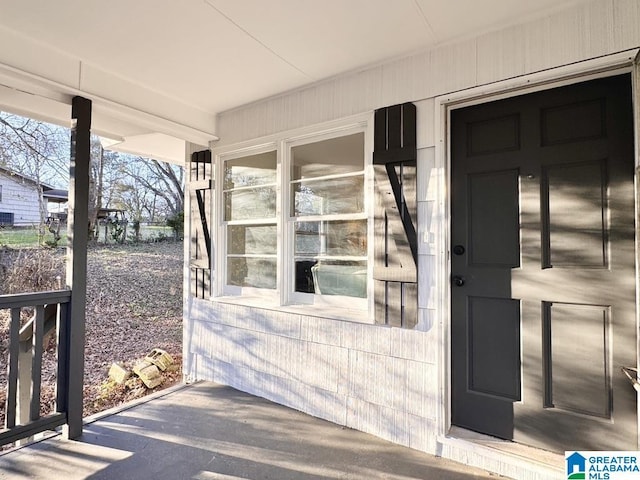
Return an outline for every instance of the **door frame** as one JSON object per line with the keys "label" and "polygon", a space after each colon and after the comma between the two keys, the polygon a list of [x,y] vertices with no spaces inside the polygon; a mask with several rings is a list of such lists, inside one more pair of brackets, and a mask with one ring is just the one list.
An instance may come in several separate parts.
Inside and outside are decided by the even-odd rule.
{"label": "door frame", "polygon": [[[631,72],[633,95],[634,140],[634,171],[636,218],[636,254],[636,279],[640,268],[640,223],[637,219],[640,206],[640,48],[622,52],[551,69],[519,77],[436,97],[434,106],[435,160],[434,170],[437,174],[436,199],[439,221],[436,226],[436,263],[435,267],[436,305],[439,319],[437,363],[438,369],[439,397],[437,403],[439,410],[436,416],[437,443],[465,449],[475,447],[469,440],[451,437],[451,315],[451,264],[450,259],[451,219],[450,199],[451,169],[451,144],[450,123],[451,111],[455,109],[475,105],[600,78]],[[636,281],[636,332],[640,324],[640,282]],[[640,365],[640,337],[636,341],[636,366]],[[640,401],[636,402],[640,412]]]}

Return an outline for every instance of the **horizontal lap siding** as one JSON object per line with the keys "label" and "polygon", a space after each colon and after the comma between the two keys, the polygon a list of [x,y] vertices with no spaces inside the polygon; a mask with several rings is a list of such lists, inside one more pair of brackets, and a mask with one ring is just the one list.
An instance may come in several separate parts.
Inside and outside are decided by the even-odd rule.
{"label": "horizontal lap siding", "polygon": [[40,223],[39,204],[37,191],[34,186],[23,184],[7,177],[0,174],[0,182],[2,193],[0,204],[0,212],[13,213],[14,226],[25,226],[36,225]]}

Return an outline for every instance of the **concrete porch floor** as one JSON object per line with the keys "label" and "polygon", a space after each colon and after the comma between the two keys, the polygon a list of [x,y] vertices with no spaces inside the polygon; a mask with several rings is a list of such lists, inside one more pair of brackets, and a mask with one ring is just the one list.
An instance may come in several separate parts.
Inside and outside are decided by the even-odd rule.
{"label": "concrete porch floor", "polygon": [[418,479],[461,480],[497,478],[486,472],[390,443],[369,435],[324,421],[231,388],[211,383],[199,383],[178,389],[88,423],[80,441],[67,441],[58,436],[0,455],[0,480],[29,478],[53,480],[99,479],[120,480],[154,479],[230,480],[245,479],[303,480],[320,479]]}

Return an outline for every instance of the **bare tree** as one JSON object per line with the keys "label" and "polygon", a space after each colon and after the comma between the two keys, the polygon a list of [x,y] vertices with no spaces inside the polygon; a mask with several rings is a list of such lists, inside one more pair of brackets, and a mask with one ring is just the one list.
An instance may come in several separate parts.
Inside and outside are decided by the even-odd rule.
{"label": "bare tree", "polygon": [[69,168],[69,150],[70,135],[68,129],[11,114],[0,112],[0,165],[4,165],[32,178],[38,175],[54,186],[62,187],[68,184]]}
{"label": "bare tree", "polygon": [[[108,151],[103,148],[98,137],[91,136],[91,153],[89,207],[89,231],[93,239],[98,233],[98,214],[101,208],[120,208],[128,211],[133,218],[139,222],[146,218],[153,221],[175,218],[182,213],[184,205],[184,173],[182,167],[151,159]],[[64,128],[9,114],[0,112],[0,163],[26,176],[33,178],[39,187],[44,183],[63,188],[68,185],[69,165],[69,130]],[[47,207],[41,202],[42,229]]]}
{"label": "bare tree", "polygon": [[122,174],[120,185],[117,190],[121,202],[131,207],[142,217],[144,211],[151,222],[159,216],[165,218],[173,217],[183,211],[184,201],[184,175],[183,168],[169,163],[141,157],[135,157],[120,155]]}
{"label": "bare tree", "polygon": [[39,193],[38,197],[40,218],[39,235],[44,237],[47,208],[42,193],[42,186],[45,182],[53,186],[66,184],[68,180],[69,148],[69,132],[64,128],[18,116],[0,112],[0,164],[34,180]]}

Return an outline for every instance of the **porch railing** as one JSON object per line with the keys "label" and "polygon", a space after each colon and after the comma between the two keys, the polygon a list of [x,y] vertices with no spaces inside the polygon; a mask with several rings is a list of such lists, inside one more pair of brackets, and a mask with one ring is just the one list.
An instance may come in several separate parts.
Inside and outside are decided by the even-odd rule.
{"label": "porch railing", "polygon": [[[46,292],[6,295],[0,296],[0,310],[9,310],[10,314],[8,334],[8,352],[0,353],[7,356],[6,393],[4,429],[0,430],[0,445],[4,445],[28,438],[42,432],[50,430],[67,423],[68,390],[70,370],[69,365],[69,335],[71,290],[60,290]],[[55,382],[55,405],[52,412],[41,416],[41,400],[43,353],[52,338],[55,338],[56,349]]]}

